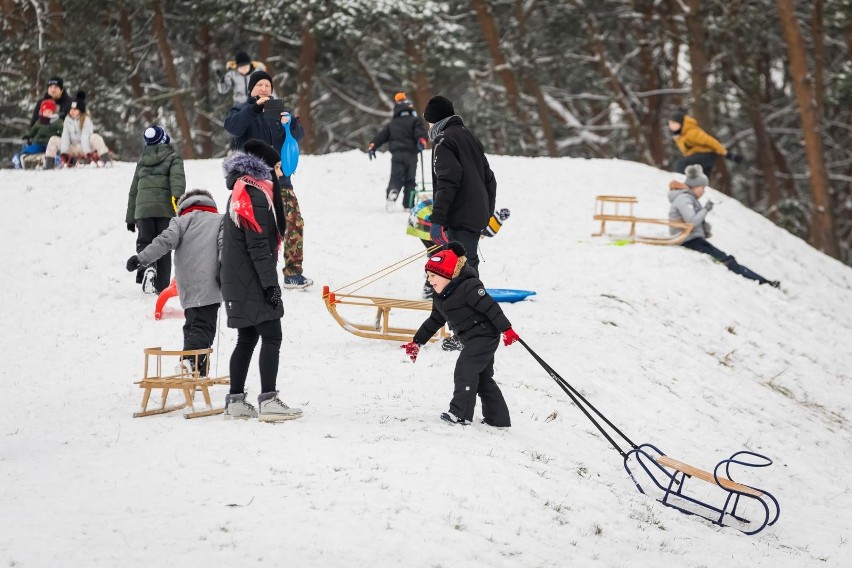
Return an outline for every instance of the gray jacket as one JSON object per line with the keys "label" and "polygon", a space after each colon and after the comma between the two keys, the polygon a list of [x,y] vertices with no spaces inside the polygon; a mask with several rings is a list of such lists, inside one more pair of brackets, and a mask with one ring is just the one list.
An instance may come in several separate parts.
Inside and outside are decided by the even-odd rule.
{"label": "gray jacket", "polygon": [[[710,228],[709,223],[704,222],[707,211],[701,204],[693,193],[687,189],[680,190],[670,190],[668,194],[668,198],[671,204],[669,215],[669,220],[673,221],[684,222],[692,224],[693,228],[686,240],[687,241],[697,238],[710,238]],[[679,234],[681,230],[670,226],[670,234],[674,235]]]}
{"label": "gray jacket", "polygon": [[216,207],[215,202],[207,196],[195,195],[187,198],[180,204],[177,217],[172,218],[168,227],[143,250],[138,253],[140,264],[147,267],[172,250],[176,250],[175,255],[176,277],[181,305],[184,309],[222,303],[222,298],[219,280],[219,253],[222,245],[221,236],[222,214],[199,210],[182,213],[192,206]]}
{"label": "gray jacket", "polygon": [[237,106],[245,103],[249,97],[248,84],[251,75],[254,71],[261,70],[266,71],[266,67],[262,63],[256,62],[252,62],[252,67],[247,75],[243,75],[237,71],[236,67],[229,67],[221,81],[217,83],[217,89],[220,95],[224,95],[233,91],[233,106]]}

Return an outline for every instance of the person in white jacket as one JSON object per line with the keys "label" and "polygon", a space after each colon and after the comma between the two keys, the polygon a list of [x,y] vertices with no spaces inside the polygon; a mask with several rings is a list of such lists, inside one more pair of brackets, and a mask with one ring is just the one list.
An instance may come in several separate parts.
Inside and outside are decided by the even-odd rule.
{"label": "person in white jacket", "polygon": [[93,123],[90,116],[86,110],[86,93],[79,90],[65,119],[61,138],[53,136],[49,141],[46,156],[55,156],[58,150],[63,167],[68,167],[84,160],[88,163],[93,163],[100,167],[112,162],[109,151],[101,135],[94,133]]}

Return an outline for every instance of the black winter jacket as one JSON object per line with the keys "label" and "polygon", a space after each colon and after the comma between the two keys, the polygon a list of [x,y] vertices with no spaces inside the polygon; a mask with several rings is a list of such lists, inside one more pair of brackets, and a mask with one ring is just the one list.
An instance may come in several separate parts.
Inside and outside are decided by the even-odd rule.
{"label": "black winter jacket", "polygon": [[430,221],[454,229],[463,229],[479,233],[486,227],[495,207],[496,191],[496,180],[486,158],[481,144],[466,127],[460,116],[452,116],[448,120],[443,129],[433,140],[432,160],[433,208]]}
{"label": "black winter jacket", "polygon": [[[273,122],[264,116],[263,111],[259,112],[254,108],[257,97],[250,97],[246,103],[231,108],[225,120],[224,124],[226,131],[234,137],[232,143],[232,149],[243,151],[246,141],[253,138],[261,140],[270,145],[280,154],[284,142],[286,138],[286,132],[281,122]],[[293,116],[290,122],[290,132],[297,142],[300,142],[304,134],[303,129],[297,117]],[[289,175],[280,179],[282,186],[291,187]],[[290,112],[289,108],[284,110]]]}
{"label": "black winter jacket", "polygon": [[454,332],[461,337],[463,342],[480,335],[497,335],[509,329],[511,325],[500,307],[486,291],[484,286],[472,268],[465,266],[457,277],[451,280],[442,293],[433,295],[433,307],[430,316],[420,327],[413,338],[414,342],[423,345],[447,323]]}
{"label": "black winter jacket", "polygon": [[427,135],[425,124],[408,103],[399,103],[394,106],[393,119],[385,125],[372,141],[377,149],[387,142],[389,150],[392,154],[402,152],[416,154],[419,150],[417,143],[421,138],[425,139]]}
{"label": "black winter jacket", "polygon": [[[59,99],[55,101],[57,105],[57,111],[60,121],[64,120],[70,110],[73,100],[64,89]],[[45,100],[52,99],[46,92],[43,97],[36,102],[31,118],[30,127],[32,127],[37,121],[39,117],[40,104]]]}
{"label": "black winter jacket", "polygon": [[[274,307],[265,300],[265,289],[278,284],[276,264],[276,252],[279,236],[274,215],[262,190],[247,185],[254,212],[254,217],[261,229],[259,233],[246,226],[237,227],[229,213],[224,216],[220,274],[222,296],[225,303],[228,327],[241,328],[256,325],[265,321],[283,317],[284,311],[282,304]],[[246,174],[259,179],[272,179],[268,166],[259,158],[244,154],[238,154],[224,163],[228,188],[232,190],[238,177]],[[279,185],[273,180],[275,192],[280,192]],[[231,212],[231,200],[229,199],[227,212]]]}

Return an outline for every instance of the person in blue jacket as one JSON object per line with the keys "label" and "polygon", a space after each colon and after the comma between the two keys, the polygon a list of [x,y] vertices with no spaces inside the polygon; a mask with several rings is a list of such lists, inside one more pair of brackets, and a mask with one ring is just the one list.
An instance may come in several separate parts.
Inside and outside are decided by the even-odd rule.
{"label": "person in blue jacket", "polygon": [[[272,146],[279,155],[287,135],[284,125],[290,123],[290,133],[297,143],[302,139],[304,132],[298,117],[294,117],[286,107],[280,114],[280,120],[270,119],[264,112],[264,105],[273,98],[272,77],[266,71],[258,70],[251,74],[248,84],[249,97],[245,103],[231,108],[224,122],[225,130],[233,136],[232,149],[242,151],[248,139],[258,139]],[[314,282],[302,275],[304,223],[290,177],[283,175],[279,179],[285,211],[287,229],[284,238],[284,266],[282,270],[284,277],[283,287],[291,289],[306,288]]]}

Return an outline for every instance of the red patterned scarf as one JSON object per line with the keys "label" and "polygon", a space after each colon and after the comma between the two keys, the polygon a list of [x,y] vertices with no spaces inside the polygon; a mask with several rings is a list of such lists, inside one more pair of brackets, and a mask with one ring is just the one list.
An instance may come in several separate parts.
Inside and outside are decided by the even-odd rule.
{"label": "red patterned scarf", "polygon": [[274,209],[272,205],[273,185],[271,180],[258,180],[250,176],[246,175],[239,178],[234,185],[231,201],[230,215],[237,227],[242,227],[241,222],[245,223],[248,227],[256,232],[261,232],[261,228],[256,222],[250,196],[246,186],[249,185],[261,190],[266,197],[270,209],[272,209],[274,217]]}

